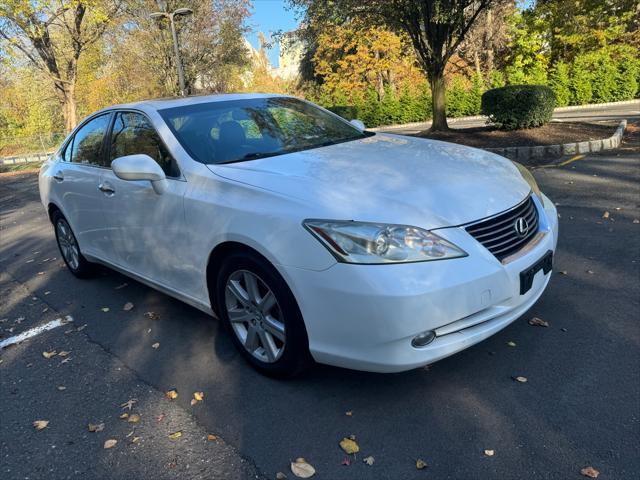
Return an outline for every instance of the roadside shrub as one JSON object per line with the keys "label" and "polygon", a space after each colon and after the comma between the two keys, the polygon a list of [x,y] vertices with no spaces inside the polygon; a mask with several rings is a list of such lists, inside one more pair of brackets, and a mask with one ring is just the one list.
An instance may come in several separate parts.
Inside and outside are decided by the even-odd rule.
{"label": "roadside shrub", "polygon": [[543,85],[509,85],[501,88],[489,90],[482,95],[481,106],[483,114],[488,116],[492,122],[496,123],[500,128],[508,130],[536,127],[543,125],[551,119],[555,105],[555,96],[552,89]]}
{"label": "roadside shrub", "polygon": [[446,108],[447,116],[452,117],[458,117],[466,115],[469,109],[469,99],[467,81],[461,76],[456,76],[452,78],[447,87],[446,96]]}
{"label": "roadside shrub", "polygon": [[578,56],[574,61],[571,68],[570,89],[572,94],[571,99],[571,104],[576,105],[580,105],[587,104],[591,101],[593,94],[591,83],[592,79],[592,75],[590,71],[587,59],[583,56]]}
{"label": "roadside shrub", "polygon": [[569,87],[570,82],[569,67],[565,62],[560,61],[554,65],[549,77],[549,84],[554,92],[556,99],[556,106],[561,107],[569,105],[571,98],[571,91]]}

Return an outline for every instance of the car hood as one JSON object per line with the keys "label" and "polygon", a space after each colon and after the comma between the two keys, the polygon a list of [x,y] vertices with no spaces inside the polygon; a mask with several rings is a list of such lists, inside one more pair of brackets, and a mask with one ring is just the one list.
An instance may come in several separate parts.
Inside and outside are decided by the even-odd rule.
{"label": "car hood", "polygon": [[251,161],[208,166],[213,173],[228,179],[276,192],[297,199],[305,205],[305,217],[407,224],[431,229],[465,224],[503,211],[522,201],[530,193],[530,188],[511,161],[490,152],[450,143],[388,134],[377,134],[365,139]]}

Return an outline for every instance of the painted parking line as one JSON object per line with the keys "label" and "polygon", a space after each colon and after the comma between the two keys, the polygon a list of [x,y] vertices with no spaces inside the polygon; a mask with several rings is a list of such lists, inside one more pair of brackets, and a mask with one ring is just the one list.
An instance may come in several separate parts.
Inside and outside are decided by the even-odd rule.
{"label": "painted parking line", "polygon": [[547,165],[543,165],[536,168],[544,169],[547,168],[556,168],[565,166],[570,164],[576,161],[582,160],[582,159],[586,158],[586,155],[581,154],[573,156],[569,159],[558,164]]}
{"label": "painted parking line", "polygon": [[19,343],[23,341],[36,336],[42,333],[59,327],[73,321],[72,316],[67,316],[64,318],[59,318],[42,325],[30,329],[23,332],[18,335],[8,338],[0,342],[0,350],[8,346]]}

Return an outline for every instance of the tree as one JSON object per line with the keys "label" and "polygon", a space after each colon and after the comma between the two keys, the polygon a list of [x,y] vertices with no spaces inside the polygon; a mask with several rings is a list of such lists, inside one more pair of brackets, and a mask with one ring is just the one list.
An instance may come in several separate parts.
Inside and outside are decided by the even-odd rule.
{"label": "tree", "polygon": [[457,50],[481,13],[492,4],[494,0],[371,0],[364,2],[360,0],[334,0],[330,2],[322,0],[289,0],[291,4],[303,10],[306,24],[317,30],[317,25],[326,25],[346,23],[356,18],[369,22],[373,25],[382,25],[403,33],[409,37],[416,52],[419,63],[429,80],[432,92],[432,103],[433,115],[432,130],[448,130],[446,117],[445,90],[445,68],[449,60]]}
{"label": "tree", "polygon": [[76,86],[79,60],[86,50],[101,38],[112,20],[120,11],[122,3],[118,0],[62,0],[56,1],[0,0],[0,37],[8,46],[9,50],[21,54],[37,69],[46,75],[52,83],[56,97],[63,110],[64,126],[67,132],[73,129],[77,122],[76,99]]}

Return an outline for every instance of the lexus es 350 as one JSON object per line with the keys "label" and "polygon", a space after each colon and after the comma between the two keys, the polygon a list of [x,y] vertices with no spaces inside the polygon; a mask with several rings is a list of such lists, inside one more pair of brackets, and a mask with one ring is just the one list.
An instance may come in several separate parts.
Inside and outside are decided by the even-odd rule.
{"label": "lexus es 350", "polygon": [[51,220],[61,253],[71,274],[85,278],[97,262],[110,267],[217,317],[227,326],[234,343],[250,363],[266,374],[285,376],[299,372],[312,361],[373,372],[397,372],[429,364],[475,344],[510,324],[534,304],[548,283],[558,236],[557,210],[524,167],[492,153],[454,144],[367,131],[359,120],[349,122],[309,102],[288,96],[243,94],[146,101],[106,108],[87,117],[42,167],[39,180],[41,200]]}

